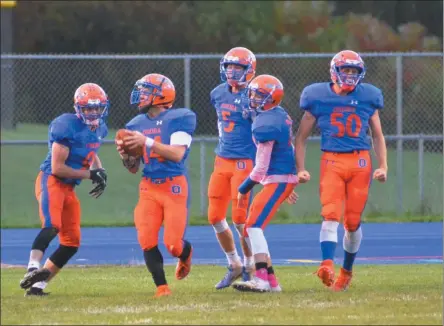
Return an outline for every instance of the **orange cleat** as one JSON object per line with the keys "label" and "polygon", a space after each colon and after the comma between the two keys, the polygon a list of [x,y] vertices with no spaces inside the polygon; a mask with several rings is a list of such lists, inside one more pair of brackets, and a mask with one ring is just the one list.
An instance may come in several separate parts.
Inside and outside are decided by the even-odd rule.
{"label": "orange cleat", "polygon": [[333,285],[334,281],[335,274],[334,269],[334,265],[333,260],[329,259],[323,261],[322,262],[316,273],[317,275],[321,280],[325,286],[329,287]]}
{"label": "orange cleat", "polygon": [[171,295],[171,291],[168,286],[167,284],[163,285],[158,286],[156,291],[155,296],[156,297],[168,296]]}
{"label": "orange cleat", "polygon": [[346,291],[348,288],[351,282],[352,278],[352,272],[341,268],[340,271],[339,275],[337,279],[331,288],[331,290],[337,292],[342,291]]}
{"label": "orange cleat", "polygon": [[183,262],[180,258],[177,264],[176,269],[175,275],[177,280],[181,280],[185,278],[189,273],[191,269],[191,262],[193,250],[193,248],[192,247],[189,256],[185,262]]}

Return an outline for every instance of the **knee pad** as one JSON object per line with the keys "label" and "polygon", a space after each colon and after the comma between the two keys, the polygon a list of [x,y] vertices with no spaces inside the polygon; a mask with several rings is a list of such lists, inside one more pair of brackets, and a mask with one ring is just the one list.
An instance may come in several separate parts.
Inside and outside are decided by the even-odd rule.
{"label": "knee pad", "polygon": [[50,259],[53,264],[59,268],[62,268],[75,254],[78,250],[78,247],[72,247],[68,246],[60,245],[55,252],[51,255]]}
{"label": "knee pad", "polygon": [[321,226],[320,237],[320,242],[329,241],[337,243],[338,242],[338,238],[337,231],[339,224],[339,222],[331,221],[323,221]]}
{"label": "knee pad", "polygon": [[362,239],[362,229],[360,226],[356,231],[352,232],[346,230],[344,234],[343,241],[343,249],[348,252],[351,253],[355,253],[359,250]]}
{"label": "knee pad", "polygon": [[217,222],[213,224],[212,225],[215,232],[216,233],[218,234],[223,232],[230,228],[229,227],[229,226],[225,218],[219,222]]}
{"label": "knee pad", "polygon": [[43,252],[45,252],[49,245],[51,241],[55,238],[58,233],[59,232],[57,228],[51,227],[46,227],[48,228],[43,228],[39,233],[35,239],[32,245],[32,250],[39,250]]}

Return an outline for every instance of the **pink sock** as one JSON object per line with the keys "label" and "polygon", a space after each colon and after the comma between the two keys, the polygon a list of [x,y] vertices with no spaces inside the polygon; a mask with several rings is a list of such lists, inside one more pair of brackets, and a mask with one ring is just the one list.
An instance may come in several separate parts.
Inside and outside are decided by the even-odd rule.
{"label": "pink sock", "polygon": [[265,281],[268,281],[268,274],[266,269],[264,268],[260,268],[262,269],[256,270],[255,275],[257,277]]}
{"label": "pink sock", "polygon": [[271,287],[273,287],[273,288],[278,286],[279,284],[277,279],[275,275],[273,274],[268,274],[268,280]]}

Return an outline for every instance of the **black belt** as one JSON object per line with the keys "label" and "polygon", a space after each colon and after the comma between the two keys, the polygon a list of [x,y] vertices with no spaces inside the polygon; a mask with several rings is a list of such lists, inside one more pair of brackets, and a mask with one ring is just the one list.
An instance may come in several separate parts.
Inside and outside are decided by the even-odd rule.
{"label": "black belt", "polygon": [[162,184],[168,181],[172,181],[174,177],[157,178],[147,177],[143,177],[144,179],[149,181],[154,184]]}
{"label": "black belt", "polygon": [[325,151],[324,151],[325,153],[340,154],[352,154],[357,153],[355,154],[360,154],[362,152],[367,151],[369,150],[353,150],[351,151],[341,152]]}

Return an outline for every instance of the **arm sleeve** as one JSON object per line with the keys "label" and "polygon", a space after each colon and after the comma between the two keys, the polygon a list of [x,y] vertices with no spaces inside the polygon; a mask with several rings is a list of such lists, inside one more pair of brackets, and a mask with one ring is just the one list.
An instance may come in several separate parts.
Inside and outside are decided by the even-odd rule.
{"label": "arm sleeve", "polygon": [[177,131],[172,134],[170,138],[170,145],[184,145],[188,147],[190,147],[190,146],[192,142],[192,136],[189,134],[183,131]]}
{"label": "arm sleeve", "polygon": [[265,176],[269,168],[269,167],[274,141],[267,141],[269,142],[259,143],[258,145],[256,155],[255,165],[250,175],[251,180],[259,183]]}

